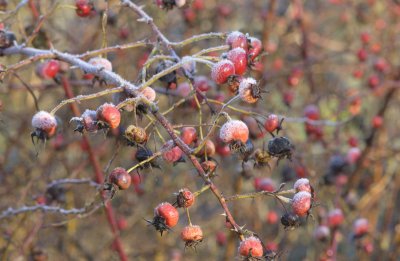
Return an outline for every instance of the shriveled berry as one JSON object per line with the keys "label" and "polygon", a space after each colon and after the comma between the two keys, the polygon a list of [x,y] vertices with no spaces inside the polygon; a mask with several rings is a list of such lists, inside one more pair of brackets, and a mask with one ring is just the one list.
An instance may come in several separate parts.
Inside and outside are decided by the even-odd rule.
{"label": "shriveled berry", "polygon": [[220,132],[220,138],[223,142],[228,143],[232,142],[233,141],[241,141],[242,143],[246,143],[249,137],[249,130],[246,124],[243,122],[239,120],[229,120],[221,127]]}
{"label": "shriveled berry", "polygon": [[194,247],[203,240],[203,232],[200,226],[194,225],[191,225],[184,227],[181,233],[181,239],[185,242],[185,246],[188,247]]}
{"label": "shriveled berry", "polygon": [[145,129],[142,128],[134,125],[129,125],[126,129],[124,135],[124,136],[128,141],[131,144],[129,145],[138,144],[142,144],[146,142],[148,137],[146,132]]}
{"label": "shriveled berry", "polygon": [[235,74],[235,69],[234,65],[230,60],[224,59],[217,63],[212,67],[211,74],[211,78],[218,84],[222,84],[227,82],[229,77]]}
{"label": "shriveled berry", "polygon": [[303,191],[299,191],[301,192],[296,193],[293,198],[292,201],[292,208],[294,213],[299,216],[303,216],[307,215],[311,207],[312,196],[309,192]]}
{"label": "shriveled berry", "polygon": [[212,175],[215,171],[217,167],[217,163],[215,161],[211,160],[208,160],[203,162],[202,161],[201,165],[203,169],[208,175]]}
{"label": "shriveled berry", "polygon": [[243,50],[248,50],[248,41],[246,36],[242,33],[238,31],[236,31],[229,33],[226,40],[226,44],[230,46],[231,50],[232,49],[239,47],[245,49]]}
{"label": "shriveled berry", "polygon": [[160,204],[155,208],[154,213],[154,215],[157,217],[162,217],[164,220],[166,225],[170,228],[175,227],[179,220],[179,214],[176,208],[169,203],[167,202],[165,202]]}
{"label": "shriveled berry", "polygon": [[258,100],[261,96],[261,91],[259,86],[257,82],[254,78],[246,78],[241,81],[239,87],[239,95],[242,100],[248,103],[254,103],[258,101]]}
{"label": "shriveled berry", "polygon": [[1,29],[0,32],[0,49],[4,49],[12,46],[14,41],[16,40],[14,33]]}
{"label": "shriveled berry", "polygon": [[227,59],[231,61],[234,65],[235,71],[236,74],[241,75],[245,73],[247,68],[247,54],[245,50],[242,48],[238,47],[231,50],[227,53]]}
{"label": "shriveled berry", "polygon": [[114,105],[109,103],[105,103],[98,108],[96,112],[97,112],[97,117],[99,121],[101,121],[106,124],[106,127],[113,129],[117,128],[119,126],[121,118],[121,115],[119,111]]}
{"label": "shriveled berry", "polygon": [[116,167],[110,174],[110,182],[118,186],[119,189],[124,190],[128,189],[130,187],[131,181],[131,177],[127,171],[124,168],[120,167]]}
{"label": "shriveled berry", "polygon": [[184,208],[188,208],[193,205],[195,201],[195,197],[194,195],[189,189],[185,188],[180,190],[177,196],[177,200],[176,203],[178,207]]}
{"label": "shriveled berry", "polygon": [[260,239],[256,238],[258,237],[251,236],[251,237],[246,238],[240,243],[239,248],[238,250],[240,255],[244,257],[262,257],[263,255],[263,248]]}

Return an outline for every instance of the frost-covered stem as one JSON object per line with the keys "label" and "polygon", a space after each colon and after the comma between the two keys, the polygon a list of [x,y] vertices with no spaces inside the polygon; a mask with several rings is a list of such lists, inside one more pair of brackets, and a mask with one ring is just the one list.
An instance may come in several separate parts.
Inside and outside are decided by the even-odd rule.
{"label": "frost-covered stem", "polygon": [[72,179],[66,178],[68,179],[63,179],[55,180],[48,184],[47,187],[48,188],[49,188],[60,185],[69,184],[87,184],[93,187],[99,188],[101,185],[98,183],[90,179]]}
{"label": "frost-covered stem", "polygon": [[64,215],[76,215],[83,214],[87,213],[90,209],[83,207],[85,208],[80,208],[64,209],[59,207],[53,206],[41,205],[38,205],[34,206],[24,206],[20,208],[15,209],[10,207],[6,210],[3,211],[0,216],[0,220],[7,218],[24,213],[29,212],[33,212],[40,211],[52,213],[58,213]]}
{"label": "frost-covered stem", "polygon": [[284,202],[289,203],[290,201],[290,199],[286,197],[285,197],[281,195],[290,194],[294,194],[294,191],[292,190],[286,190],[288,191],[272,192],[266,191],[262,191],[244,194],[238,195],[234,195],[226,198],[226,201],[230,201],[244,199],[251,199],[262,196],[269,196],[277,198],[283,201]]}

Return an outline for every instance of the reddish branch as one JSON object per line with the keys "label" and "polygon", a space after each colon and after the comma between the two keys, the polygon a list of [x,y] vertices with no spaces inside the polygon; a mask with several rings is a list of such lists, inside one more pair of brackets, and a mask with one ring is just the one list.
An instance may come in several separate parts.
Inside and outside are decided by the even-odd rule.
{"label": "reddish branch", "polygon": [[[128,259],[123,249],[122,243],[119,235],[119,231],[116,220],[110,201],[106,201],[105,204],[105,208],[108,222],[110,225],[113,234],[114,240],[114,245],[118,253],[121,260],[127,261]],[[95,174],[95,178],[97,183],[104,183],[104,176],[101,169],[98,161],[93,151],[89,141],[86,135],[83,135],[82,138],[86,148],[87,154],[88,152],[89,159],[93,167]],[[62,77],[62,84],[65,94],[66,98],[73,98],[74,96],[72,92],[71,87],[66,77]],[[70,106],[75,116],[79,117],[81,114],[78,107],[74,102]]]}

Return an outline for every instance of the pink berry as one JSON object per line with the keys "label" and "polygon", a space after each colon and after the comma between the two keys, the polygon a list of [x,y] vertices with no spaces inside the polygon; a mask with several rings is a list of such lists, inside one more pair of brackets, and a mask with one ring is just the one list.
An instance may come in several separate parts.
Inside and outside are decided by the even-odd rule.
{"label": "pink berry", "polygon": [[368,79],[368,85],[370,89],[375,89],[380,83],[380,81],[379,76],[374,74],[375,75],[371,75]]}
{"label": "pink berry", "polygon": [[174,163],[181,159],[183,154],[182,150],[177,146],[176,146],[171,149],[167,151],[163,152],[162,156],[164,160],[170,163]]}
{"label": "pink berry", "polygon": [[262,44],[260,40],[256,38],[252,37],[249,38],[250,42],[250,45],[248,53],[250,60],[253,61],[259,56],[262,51]]}
{"label": "pink berry", "polygon": [[97,119],[107,124],[109,128],[114,129],[118,127],[120,123],[121,118],[121,114],[116,106],[110,103],[106,103],[102,105],[97,109]]}
{"label": "pink berry", "polygon": [[355,237],[361,237],[367,233],[368,233],[369,228],[369,224],[367,219],[363,218],[360,218],[356,220],[355,221],[353,224],[353,232]]}
{"label": "pink berry", "polygon": [[362,48],[363,49],[358,50],[357,55],[357,56],[359,60],[359,61],[363,62],[367,60],[368,56],[368,54],[367,50],[366,50]]}
{"label": "pink berry", "polygon": [[99,70],[102,69],[109,71],[112,71],[112,66],[111,62],[107,59],[99,57],[93,57],[87,62],[90,64],[97,67]]}
{"label": "pink berry", "polygon": [[273,211],[269,211],[267,214],[266,220],[268,224],[276,224],[280,218],[279,217],[277,213],[278,212]]}
{"label": "pink berry", "polygon": [[154,89],[150,87],[145,87],[144,89],[139,92],[151,102],[154,102],[156,98],[156,93]]}
{"label": "pink berry", "polygon": [[278,129],[279,129],[280,125],[279,118],[278,116],[274,114],[270,114],[267,118],[264,125],[266,131],[270,132],[271,133]]}
{"label": "pink berry", "polygon": [[336,209],[331,210],[328,214],[328,225],[331,227],[335,228],[339,226],[343,223],[344,219],[344,217],[343,213],[341,209],[336,208]]}
{"label": "pink berry", "polygon": [[241,75],[245,73],[247,68],[247,54],[245,50],[242,48],[238,47],[231,50],[227,53],[227,57],[234,65],[236,74]]}
{"label": "pink berry", "polygon": [[223,142],[228,143],[232,142],[233,141],[240,141],[245,144],[249,137],[249,130],[246,124],[243,122],[239,120],[230,120],[223,125],[220,130],[220,138]]}
{"label": "pink berry", "polygon": [[234,65],[230,60],[224,59],[214,65],[211,72],[211,78],[218,84],[222,84],[227,82],[229,76],[231,76],[235,74],[235,70]]}
{"label": "pink berry", "polygon": [[357,162],[361,155],[361,151],[360,149],[356,147],[351,147],[353,148],[350,148],[348,152],[346,157],[347,161],[351,164],[353,164]]}
{"label": "pink berry", "polygon": [[238,250],[240,255],[246,257],[262,257],[263,253],[263,248],[260,240],[257,238],[253,236],[246,238],[245,240],[240,243],[239,248]]}
{"label": "pink berry", "polygon": [[254,184],[255,190],[260,191],[265,191],[272,192],[276,190],[276,185],[274,181],[270,178],[266,177],[263,177],[261,178],[258,177],[254,179]]}
{"label": "pink berry", "polygon": [[372,124],[373,128],[377,129],[382,127],[383,123],[383,118],[381,116],[377,115],[375,116],[374,116],[372,120]]}
{"label": "pink berry", "polygon": [[325,241],[329,239],[330,235],[330,231],[329,227],[328,227],[324,225],[321,225],[317,227],[314,232],[314,236],[317,240],[321,241]]}
{"label": "pink berry", "polygon": [[320,118],[320,113],[318,107],[316,105],[310,104],[312,105],[307,105],[305,109],[304,108],[304,113],[305,117],[311,120],[319,120]]}
{"label": "pink berry", "polygon": [[206,92],[211,88],[209,79],[205,76],[196,76],[194,79],[194,87],[199,89],[200,91],[205,92]]}
{"label": "pink berry", "polygon": [[311,207],[312,196],[309,192],[303,191],[299,191],[301,192],[296,193],[293,198],[292,201],[292,206],[293,212],[299,216],[304,216],[307,214]]}
{"label": "pink berry", "polygon": [[248,50],[248,42],[247,37],[242,33],[237,31],[233,31],[235,32],[232,32],[228,35],[226,40],[226,44],[230,46],[231,50],[232,49],[239,47],[245,49],[243,50]]}
{"label": "pink berry", "polygon": [[305,191],[309,193],[312,193],[312,188],[308,179],[306,178],[300,178],[302,179],[298,179],[294,184],[294,188],[296,191],[296,193],[301,191]]}
{"label": "pink berry", "polygon": [[55,60],[50,60],[42,65],[40,74],[43,78],[48,79],[54,78],[56,76],[60,69],[60,65],[59,61]]}
{"label": "pink berry", "polygon": [[55,117],[49,113],[45,111],[39,111],[33,116],[32,121],[32,127],[40,131],[44,132],[47,138],[52,136],[56,133],[57,122]]}

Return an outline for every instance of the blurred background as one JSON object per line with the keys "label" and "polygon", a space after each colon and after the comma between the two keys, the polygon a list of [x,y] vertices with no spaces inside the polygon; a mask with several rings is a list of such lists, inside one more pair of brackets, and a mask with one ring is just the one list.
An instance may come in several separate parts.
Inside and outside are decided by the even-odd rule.
{"label": "blurred background", "polygon": [[[263,190],[276,190],[282,182],[288,190],[298,178],[308,178],[316,191],[311,217],[302,219],[300,226],[293,230],[285,230],[279,220],[287,210],[272,197],[238,200],[228,204],[238,224],[257,233],[267,249],[276,252],[280,260],[399,260],[400,228],[399,224],[400,178],[397,174],[400,148],[398,115],[400,103],[397,90],[400,86],[399,59],[400,2],[393,0],[287,0],[239,1],[190,0],[182,7],[164,11],[151,1],[133,1],[146,11],[169,40],[177,42],[201,33],[240,31],[261,40],[265,53],[246,74],[258,80],[265,91],[263,99],[252,105],[237,101],[233,105],[237,110],[226,109],[232,118],[241,119],[248,125],[254,147],[261,149],[272,137],[255,122],[266,120],[241,112],[249,111],[266,116],[273,113],[285,118],[280,135],[288,137],[295,147],[292,160],[283,159],[278,164],[271,162],[271,168],[254,168],[253,162],[243,165],[241,156],[233,153],[213,135],[211,139],[215,146],[213,158],[219,163],[214,181],[225,196]],[[66,98],[65,80],[70,85],[74,96],[94,93],[110,87],[86,78],[83,72],[62,62],[57,77],[49,79],[40,74],[44,59],[3,75],[0,91],[0,212],[10,207],[17,208],[41,204],[65,208],[81,208],[99,200],[97,190],[88,183],[48,186],[53,181],[66,178],[95,180],[96,175],[90,155],[95,157],[101,172],[106,174],[116,167],[132,168],[138,162],[136,156],[137,147],[127,146],[122,136],[125,127],[136,122],[132,112],[123,111],[120,129],[83,135],[73,131],[75,126],[68,121],[75,115],[69,106],[65,106],[56,113],[59,124],[56,135],[44,143],[31,144],[31,117],[39,110],[49,111]],[[174,202],[178,191],[184,187],[197,192],[204,185],[190,161],[174,165],[159,158],[155,167],[132,172],[132,185],[127,191],[117,191],[111,203],[114,213],[118,236],[129,260],[237,260],[238,237],[226,227],[220,204],[210,191],[203,192],[190,209],[191,223],[202,226],[204,239],[195,250],[185,248],[180,238],[180,230],[189,223],[182,208],[178,226],[162,236],[143,219],[152,220],[154,208],[161,202]],[[87,51],[143,40],[156,41],[149,25],[138,22],[136,14],[116,1],[92,1],[90,15],[83,17],[77,15],[75,1],[62,0],[34,1],[0,0],[0,22],[3,29],[15,33],[16,41],[40,49],[55,49],[79,55]],[[0,220],[0,256],[2,260],[119,260],[105,208],[100,208],[83,216],[66,216],[55,213],[27,212]],[[177,89],[159,80],[152,87],[156,90],[160,111],[166,110],[183,97],[187,100],[166,116],[173,125],[196,125],[199,121],[199,111],[193,99],[181,93],[179,86],[185,83],[184,77],[178,76]],[[112,63],[114,71],[135,84],[141,79],[143,65],[151,54],[153,45],[108,52],[105,56]],[[196,64],[196,76],[206,76],[208,88],[206,95],[210,100],[227,102],[233,96],[224,85],[217,85],[210,79],[210,68],[203,64]],[[226,40],[213,38],[192,43],[175,49],[180,57],[196,53],[204,49],[224,45]],[[160,124],[155,127],[146,146],[155,152],[170,138]],[[95,109],[105,102],[118,102],[118,97],[110,95],[76,104],[80,110]],[[26,58],[22,55],[0,56],[2,71]],[[340,226],[332,228],[329,217],[334,209],[341,209],[344,219]],[[368,219],[368,233],[359,238],[354,223],[359,218]],[[208,106],[201,104],[202,121],[211,125],[213,117]],[[155,75],[157,63],[149,67],[147,76]],[[144,116],[138,123],[144,128],[150,122]],[[209,54],[218,57],[222,52]],[[156,129],[163,139],[155,134]]]}

